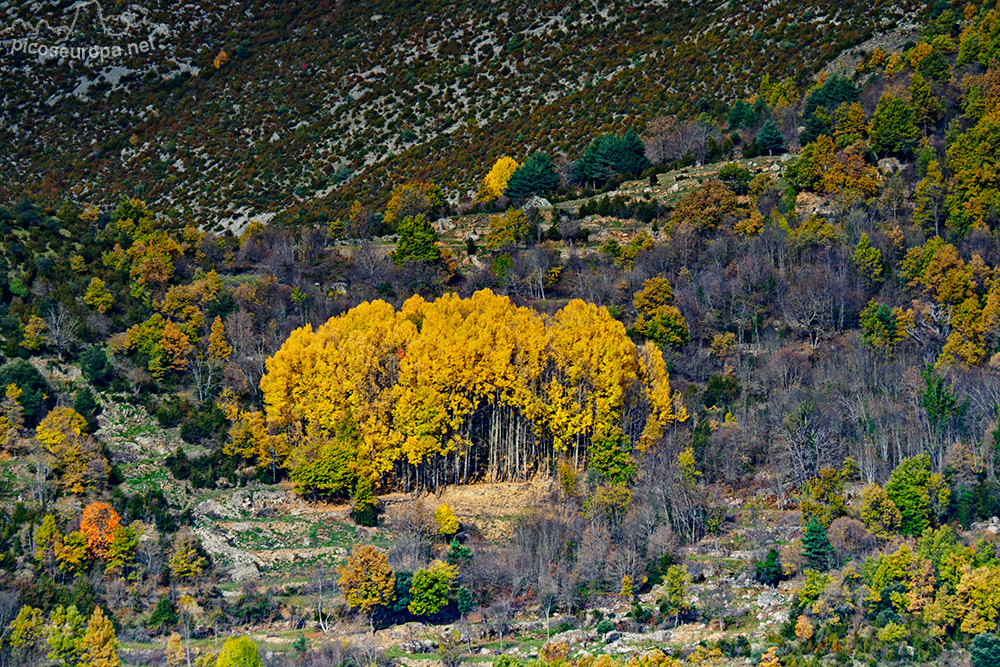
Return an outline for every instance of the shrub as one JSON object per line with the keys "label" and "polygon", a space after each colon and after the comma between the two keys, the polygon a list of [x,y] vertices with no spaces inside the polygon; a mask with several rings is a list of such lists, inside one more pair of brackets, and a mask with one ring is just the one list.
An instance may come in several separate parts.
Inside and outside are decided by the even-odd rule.
{"label": "shrub", "polygon": [[26,426],[31,427],[36,426],[44,413],[53,402],[51,397],[54,393],[46,381],[32,365],[23,359],[16,359],[0,368],[0,388],[4,388],[11,384],[17,385],[22,392],[18,400],[22,407]]}

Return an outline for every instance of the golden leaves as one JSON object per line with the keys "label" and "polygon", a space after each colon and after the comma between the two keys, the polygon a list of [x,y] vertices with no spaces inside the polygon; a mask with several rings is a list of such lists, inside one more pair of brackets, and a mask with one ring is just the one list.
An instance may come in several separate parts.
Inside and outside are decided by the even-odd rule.
{"label": "golden leaves", "polygon": [[[397,312],[385,302],[364,303],[314,330],[309,326],[296,330],[267,364],[267,373],[261,381],[270,433],[286,432],[292,465],[306,462],[297,450],[337,452],[339,472],[348,464],[354,474],[375,479],[390,472],[399,460],[415,465],[448,455],[464,456],[473,445],[470,434],[475,415],[494,414],[508,420],[514,414],[526,429],[557,452],[620,428],[626,403],[635,402],[649,414],[639,447],[657,441],[667,423],[687,419],[678,396],[671,391],[662,355],[653,344],[637,349],[622,325],[603,308],[575,300],[549,318],[484,289],[466,300],[450,293],[431,303],[414,296]],[[260,438],[272,438],[262,420],[233,434],[248,443]],[[334,447],[316,445],[327,438],[341,443]],[[345,448],[350,448],[353,463],[344,463]],[[253,450],[253,446],[232,444],[232,449]]]}

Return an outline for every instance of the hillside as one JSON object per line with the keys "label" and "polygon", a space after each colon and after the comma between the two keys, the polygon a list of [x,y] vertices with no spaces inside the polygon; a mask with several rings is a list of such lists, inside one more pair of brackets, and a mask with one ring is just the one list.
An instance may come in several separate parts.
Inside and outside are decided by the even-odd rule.
{"label": "hillside", "polygon": [[662,3],[649,5],[398,3],[116,5],[0,2],[4,79],[0,195],[0,667],[436,667],[831,667],[1000,665],[1000,359],[1000,6],[937,2],[925,5]]}
{"label": "hillside", "polygon": [[[141,25],[117,41],[88,26],[76,29],[76,43],[129,44],[154,33],[155,51],[125,54],[117,60],[33,60],[28,54],[10,53],[4,57],[0,141],[13,148],[0,158],[0,195],[14,199],[25,193],[52,202],[69,190],[76,201],[114,203],[122,196],[140,196],[156,208],[209,229],[226,220],[265,219],[303,201],[343,216],[353,198],[380,205],[390,189],[408,179],[432,179],[455,201],[475,187],[485,165],[502,154],[549,150],[575,160],[592,134],[641,125],[657,116],[716,108],[755,92],[763,75],[801,87],[834,55],[876,34],[919,19],[920,3],[819,2],[803,13],[794,2],[749,3],[664,1],[637,7],[627,3],[426,3],[364,1],[344,3],[192,3],[150,6]],[[15,20],[71,24],[71,2],[46,4],[41,16],[36,4],[7,2],[2,13],[13,38],[27,33]]]}

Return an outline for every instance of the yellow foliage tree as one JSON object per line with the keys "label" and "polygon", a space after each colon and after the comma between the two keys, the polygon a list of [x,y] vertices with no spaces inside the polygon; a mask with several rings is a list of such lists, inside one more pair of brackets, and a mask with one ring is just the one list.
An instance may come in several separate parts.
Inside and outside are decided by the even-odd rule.
{"label": "yellow foliage tree", "polygon": [[55,557],[60,571],[73,577],[83,571],[88,561],[87,537],[81,532],[75,531],[68,534],[61,540],[55,543]]}
{"label": "yellow foliage tree", "polygon": [[37,439],[52,452],[57,448],[61,446],[69,439],[82,437],[86,433],[87,423],[85,418],[68,407],[58,406],[49,412],[36,428]]}
{"label": "yellow foliage tree", "polygon": [[104,613],[99,605],[94,611],[89,620],[86,632],[83,639],[84,652],[82,658],[81,667],[118,667],[120,661],[118,653],[119,643],[112,622]]}
{"label": "yellow foliage tree", "polygon": [[767,652],[762,655],[759,664],[758,662],[758,667],[782,667],[780,661],[777,656],[777,648],[773,646],[768,648]]}
{"label": "yellow foliage tree", "polygon": [[443,503],[435,510],[434,517],[435,521],[438,527],[438,534],[446,537],[457,534],[459,527],[459,521],[448,503]]}
{"label": "yellow foliage tree", "polygon": [[226,334],[224,324],[221,318],[217,316],[212,324],[209,339],[208,353],[210,358],[218,360],[224,360],[229,358],[233,352],[233,348],[226,340]]}
{"label": "yellow foliage tree", "polygon": [[195,579],[202,575],[208,562],[203,555],[198,538],[192,533],[179,533],[174,540],[172,552],[168,563],[173,576],[179,579]]}
{"label": "yellow foliage tree", "polygon": [[800,641],[807,642],[814,635],[814,626],[805,615],[800,615],[797,620],[795,626],[795,633]]}
{"label": "yellow foliage tree", "polygon": [[[576,300],[547,318],[484,290],[465,300],[448,293],[431,304],[420,297],[410,298],[398,312],[384,302],[364,303],[314,330],[310,325],[295,331],[270,361],[261,383],[267,416],[232,411],[245,425],[229,448],[250,451],[266,436],[283,438],[293,479],[305,491],[336,491],[351,487],[350,480],[365,476],[376,482],[402,470],[413,485],[435,484],[456,473],[462,480],[483,472],[491,479],[510,478],[571,448],[577,466],[593,437],[603,437],[622,424],[625,401],[637,401],[641,448],[656,440],[668,423],[688,418],[676,394],[671,390],[662,354],[652,344],[637,348],[622,325],[604,309]],[[474,434],[474,415],[486,415],[490,428]],[[486,470],[472,470],[472,460],[481,460]],[[516,430],[529,436],[507,439]],[[533,455],[524,449],[537,442]],[[509,442],[517,451],[505,450]]]}
{"label": "yellow foliage tree", "polygon": [[24,423],[23,409],[19,402],[22,391],[17,385],[12,383],[6,386],[4,397],[0,404],[0,446],[9,447],[14,441]]}
{"label": "yellow foliage tree", "polygon": [[504,194],[511,176],[519,166],[516,160],[507,156],[501,156],[494,164],[490,171],[483,180],[483,186],[478,199],[486,202],[495,200]]}
{"label": "yellow foliage tree", "polygon": [[159,342],[159,363],[154,367],[151,362],[151,369],[160,379],[168,369],[178,372],[184,371],[188,365],[188,356],[193,348],[190,337],[184,332],[171,320],[167,320],[164,326],[163,332]]}
{"label": "yellow foliage tree", "polygon": [[92,279],[85,293],[84,298],[85,303],[95,308],[98,312],[102,314],[106,313],[114,301],[114,297],[107,288],[103,280],[95,276]]}
{"label": "yellow foliage tree", "polygon": [[46,339],[47,327],[44,320],[40,317],[36,315],[31,315],[25,326],[21,344],[26,350],[33,351],[39,350],[45,343]]}
{"label": "yellow foliage tree", "polygon": [[974,568],[967,563],[963,568],[961,577],[956,590],[956,604],[962,615],[960,629],[964,632],[971,634],[993,631],[997,626],[996,620],[1000,611],[1000,588],[996,584],[1000,571],[1000,566],[990,565]]}
{"label": "yellow foliage tree", "polygon": [[395,575],[389,567],[386,554],[371,545],[356,545],[346,562],[338,567],[338,585],[350,606],[367,615],[371,625],[373,621],[373,612],[377,606],[390,604],[395,598]]}
{"label": "yellow foliage tree", "polygon": [[9,629],[10,633],[8,640],[11,647],[26,653],[39,646],[46,635],[45,619],[42,610],[24,604],[11,624]]}
{"label": "yellow foliage tree", "polygon": [[71,493],[80,494],[103,483],[107,475],[107,462],[98,444],[93,438],[85,437],[86,427],[86,419],[66,406],[58,406],[51,411],[36,428],[36,438],[56,460],[55,468],[60,475],[63,487]]}
{"label": "yellow foliage tree", "polygon": [[861,507],[860,511],[862,520],[870,531],[879,539],[883,541],[889,540],[898,532],[901,522],[901,515],[898,509],[882,488],[876,484],[870,484],[862,492]]}

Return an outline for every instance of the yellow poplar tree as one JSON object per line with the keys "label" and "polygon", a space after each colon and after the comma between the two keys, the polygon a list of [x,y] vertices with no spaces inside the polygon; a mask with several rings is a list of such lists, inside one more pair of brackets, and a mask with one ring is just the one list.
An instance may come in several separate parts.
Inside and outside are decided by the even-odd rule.
{"label": "yellow poplar tree", "polygon": [[448,503],[443,503],[435,510],[434,519],[438,526],[438,534],[445,536],[453,535],[458,532],[459,526],[459,521]]}
{"label": "yellow poplar tree", "polygon": [[519,166],[516,160],[507,156],[501,156],[494,164],[490,171],[485,177],[483,181],[483,187],[480,197],[481,201],[492,201],[503,195],[507,187],[509,181],[514,172]]}
{"label": "yellow poplar tree", "polygon": [[226,342],[226,334],[224,324],[221,318],[217,316],[212,324],[209,339],[208,355],[212,358],[218,360],[223,360],[228,359],[234,349]]}
{"label": "yellow poplar tree", "polygon": [[22,391],[16,384],[12,383],[6,386],[4,399],[0,403],[0,445],[8,446],[13,442],[24,423],[23,410],[19,402]]}
{"label": "yellow poplar tree", "polygon": [[395,575],[389,567],[386,554],[371,545],[355,545],[350,556],[344,564],[338,566],[338,584],[349,605],[369,617],[370,624],[373,624],[373,613],[375,608],[381,605],[387,605],[395,599]]}
{"label": "yellow poplar tree", "polygon": [[30,351],[36,351],[44,345],[46,338],[47,327],[43,319],[36,315],[32,315],[25,326],[21,346]]}
{"label": "yellow poplar tree", "polygon": [[95,308],[98,312],[102,314],[106,313],[114,301],[114,297],[107,288],[103,280],[95,276],[92,279],[85,293],[84,298],[85,303]]}

